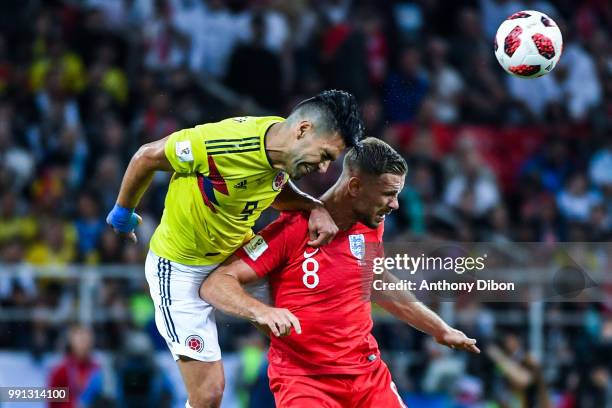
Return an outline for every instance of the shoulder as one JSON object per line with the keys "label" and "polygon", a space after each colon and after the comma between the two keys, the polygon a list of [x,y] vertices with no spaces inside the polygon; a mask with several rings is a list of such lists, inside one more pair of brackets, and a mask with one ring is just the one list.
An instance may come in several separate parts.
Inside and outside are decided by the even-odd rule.
{"label": "shoulder", "polygon": [[263,136],[272,124],[284,121],[283,117],[273,116],[260,117],[254,116],[242,116],[229,118],[216,122],[207,123],[199,125],[194,128],[202,136],[207,140],[213,140],[220,139],[226,141],[239,139],[244,142],[248,139],[253,142],[263,140]]}
{"label": "shoulder", "polygon": [[297,211],[288,211],[286,212],[281,212],[280,216],[266,227],[263,229],[262,233],[274,233],[274,235],[280,234],[288,239],[291,238],[301,237],[301,232],[308,230],[308,213]]}
{"label": "shoulder", "polygon": [[308,229],[309,213],[302,211],[286,211],[282,212],[277,220],[285,226],[291,230]]}

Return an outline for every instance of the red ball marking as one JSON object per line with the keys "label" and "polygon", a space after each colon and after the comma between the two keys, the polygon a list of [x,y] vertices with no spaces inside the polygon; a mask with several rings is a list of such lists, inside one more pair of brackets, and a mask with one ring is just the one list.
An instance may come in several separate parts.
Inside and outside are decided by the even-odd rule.
{"label": "red ball marking", "polygon": [[509,18],[508,16],[507,20],[512,20],[522,18],[526,18],[532,16],[529,14],[523,11],[512,14]]}
{"label": "red ball marking", "polygon": [[540,69],[540,65],[529,65],[521,64],[523,65],[513,66],[509,67],[509,71],[516,75],[528,77],[533,75],[537,73]]}
{"label": "red ball marking", "polygon": [[547,37],[542,34],[539,33],[532,35],[532,40],[533,40],[540,55],[541,55],[547,59],[552,59],[555,55],[555,50],[552,41]]}
{"label": "red ball marking", "polygon": [[510,58],[518,48],[520,46],[521,42],[519,37],[523,30],[520,26],[516,26],[506,37],[504,41],[504,51]]}

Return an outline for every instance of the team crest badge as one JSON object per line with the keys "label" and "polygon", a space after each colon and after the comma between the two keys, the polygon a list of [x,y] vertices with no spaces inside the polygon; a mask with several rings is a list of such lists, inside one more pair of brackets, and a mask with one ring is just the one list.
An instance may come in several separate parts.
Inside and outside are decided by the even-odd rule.
{"label": "team crest badge", "polygon": [[355,235],[349,235],[349,244],[350,250],[353,256],[354,256],[358,259],[363,259],[365,252],[365,240],[363,234],[357,234]]}
{"label": "team crest badge", "polygon": [[192,335],[188,337],[187,338],[185,342],[186,346],[190,348],[192,350],[197,352],[201,352],[203,350],[204,346],[204,342],[202,338],[200,336],[196,335]]}
{"label": "team crest badge", "polygon": [[279,171],[275,177],[273,181],[272,186],[274,191],[280,191],[283,187],[285,183],[285,172],[283,171]]}

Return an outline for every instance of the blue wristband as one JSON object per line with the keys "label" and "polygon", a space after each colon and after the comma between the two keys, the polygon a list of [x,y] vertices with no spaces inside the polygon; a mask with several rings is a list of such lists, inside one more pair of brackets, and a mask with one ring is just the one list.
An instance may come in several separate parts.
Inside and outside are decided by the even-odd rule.
{"label": "blue wristband", "polygon": [[124,233],[131,232],[138,224],[138,218],[135,213],[135,209],[131,208],[125,208],[117,204],[113,208],[106,218],[106,222],[118,231]]}

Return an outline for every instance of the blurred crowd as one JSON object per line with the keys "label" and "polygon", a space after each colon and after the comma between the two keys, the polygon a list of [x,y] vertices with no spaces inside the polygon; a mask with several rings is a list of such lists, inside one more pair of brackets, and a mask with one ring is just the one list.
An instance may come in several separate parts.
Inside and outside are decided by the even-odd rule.
{"label": "blurred crowd", "polygon": [[[286,115],[297,101],[328,88],[346,89],[358,97],[368,134],[385,139],[406,157],[410,168],[399,211],[386,220],[386,239],[408,241],[441,238],[465,241],[522,242],[610,241],[612,234],[612,9],[608,1],[420,0],[226,0],[31,0],[3,2],[0,20],[0,261],[19,267],[23,273],[8,278],[0,273],[0,300],[3,310],[24,308],[36,311],[33,325],[1,323],[0,346],[50,350],[61,333],[54,324],[73,317],[77,286],[50,278],[35,280],[27,270],[31,266],[142,264],[149,239],[161,214],[168,175],[158,173],[138,209],[144,220],[137,245],[125,245],[105,224],[104,217],[113,206],[126,164],[139,145],[163,137],[179,129],[232,116],[273,114]],[[553,72],[536,80],[523,80],[508,75],[496,64],[492,43],[498,24],[511,13],[530,8],[547,13],[561,28],[564,40],[563,56]],[[98,299],[117,323],[97,339],[100,346],[117,350],[122,332],[133,326],[149,331],[146,288],[111,279],[104,282]],[[558,389],[570,391],[609,380],[610,368],[590,364],[584,376],[578,371],[557,380]],[[597,303],[582,308],[593,320],[592,341],[598,347],[612,336],[609,311]],[[325,176],[314,175],[300,182],[303,190],[316,195],[329,187],[340,172],[336,164]],[[412,347],[427,351],[419,372],[437,369],[437,350],[413,339]],[[466,378],[465,390],[495,393],[493,382]],[[381,329],[383,347],[392,350],[397,331],[409,332],[398,325]],[[415,377],[407,374],[404,385],[415,390],[434,390]],[[573,337],[564,346],[573,357],[586,346]],[[604,407],[569,402],[561,407]],[[266,225],[275,215],[268,212],[257,226]],[[539,374],[530,373],[528,383],[534,388]],[[522,352],[506,350],[507,355],[525,357]]]}

